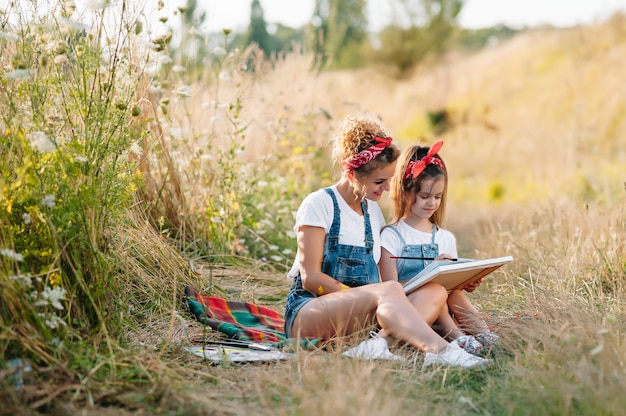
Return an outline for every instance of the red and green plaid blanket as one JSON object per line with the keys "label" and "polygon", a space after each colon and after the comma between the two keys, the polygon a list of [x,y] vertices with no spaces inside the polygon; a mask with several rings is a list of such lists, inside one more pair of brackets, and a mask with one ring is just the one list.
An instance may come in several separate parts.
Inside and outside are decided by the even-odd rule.
{"label": "red and green plaid blanket", "polygon": [[189,286],[185,290],[190,311],[199,322],[225,334],[230,338],[247,341],[266,343],[277,343],[286,339],[284,331],[284,319],[278,312],[266,307],[240,301],[226,300],[222,298],[202,295]]}

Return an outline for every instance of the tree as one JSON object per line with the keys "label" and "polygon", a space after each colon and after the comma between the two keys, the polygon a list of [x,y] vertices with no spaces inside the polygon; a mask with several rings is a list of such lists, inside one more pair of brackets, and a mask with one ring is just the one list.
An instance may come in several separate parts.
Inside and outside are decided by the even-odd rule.
{"label": "tree", "polygon": [[338,68],[353,67],[360,62],[359,53],[363,45],[367,40],[367,19],[365,13],[365,0],[316,0],[314,17],[309,27],[308,45],[315,55],[317,64],[320,68],[329,65]]}
{"label": "tree", "polygon": [[255,43],[264,53],[266,57],[270,57],[279,47],[271,35],[267,32],[267,24],[264,18],[264,13],[259,0],[253,0],[251,4],[251,17],[248,29],[244,42],[247,45]]}
{"label": "tree", "polygon": [[403,75],[428,56],[438,56],[445,51],[457,27],[456,19],[462,9],[464,0],[395,0],[392,4],[395,8],[394,24],[383,29],[379,35],[380,47],[375,55],[378,60],[392,64],[398,69],[399,73]]}

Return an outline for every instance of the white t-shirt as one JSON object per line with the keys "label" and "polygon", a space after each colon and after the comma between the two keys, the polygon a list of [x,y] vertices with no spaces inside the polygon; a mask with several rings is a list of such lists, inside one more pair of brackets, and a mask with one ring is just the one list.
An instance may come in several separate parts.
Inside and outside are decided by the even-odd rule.
{"label": "white t-shirt", "polygon": [[[397,229],[407,245],[413,245],[430,244],[432,240],[432,232],[427,233],[416,229],[408,225],[401,219],[397,224],[396,229]],[[457,256],[457,248],[455,236],[449,231],[438,227],[435,236],[435,243],[438,244],[438,254],[448,254],[456,258]],[[396,233],[386,227],[381,234],[381,245],[393,256],[400,256],[403,248],[402,242]]]}
{"label": "white t-shirt", "polygon": [[[334,211],[332,199],[324,189],[320,189],[306,196],[297,212],[295,225],[293,229],[296,234],[301,226],[314,226],[323,228],[327,235],[332,224]],[[331,188],[335,195],[339,207],[341,226],[339,232],[339,244],[365,247],[365,224],[364,217],[351,209],[337,190],[334,184]],[[374,260],[379,263],[381,249],[380,230],[385,224],[385,220],[379,205],[374,201],[366,200],[374,243],[373,252]],[[288,274],[288,278],[295,278],[300,271],[299,257],[297,254],[294,263]]]}

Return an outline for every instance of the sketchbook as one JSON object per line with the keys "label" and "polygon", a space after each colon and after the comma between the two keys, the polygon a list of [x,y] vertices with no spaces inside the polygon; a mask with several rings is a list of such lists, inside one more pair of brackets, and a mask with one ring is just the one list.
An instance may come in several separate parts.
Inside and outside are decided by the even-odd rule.
{"label": "sketchbook", "polygon": [[460,288],[489,274],[513,260],[511,256],[500,257],[480,260],[466,259],[461,258],[456,261],[433,261],[414,277],[406,281],[403,285],[405,293],[409,294],[428,282],[433,281],[442,285],[450,292]]}
{"label": "sketchbook", "polygon": [[275,349],[269,350],[257,350],[245,348],[226,346],[207,346],[202,345],[198,346],[182,347],[187,351],[195,355],[206,359],[215,363],[234,362],[263,362],[285,360],[293,357],[293,354],[283,352]]}

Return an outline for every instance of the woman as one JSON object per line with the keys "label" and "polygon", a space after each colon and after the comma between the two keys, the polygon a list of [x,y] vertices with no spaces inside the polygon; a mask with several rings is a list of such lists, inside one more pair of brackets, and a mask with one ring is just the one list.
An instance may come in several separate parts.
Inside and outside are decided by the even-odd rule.
{"label": "woman", "polygon": [[374,323],[381,327],[381,335],[366,341],[346,354],[363,358],[396,358],[388,350],[386,336],[401,340],[426,353],[424,360],[425,365],[440,363],[468,367],[484,364],[485,360],[467,353],[454,342],[449,343],[432,330],[426,320],[434,320],[445,303],[447,295],[442,286],[434,285],[420,290],[430,290],[430,304],[422,304],[420,312],[413,306],[397,281],[381,282],[377,265],[380,255],[380,230],[384,225],[384,218],[376,201],[389,189],[399,152],[383,127],[375,120],[366,115],[347,119],[341,122],[335,136],[333,153],[335,161],[341,163],[343,173],[339,182],[328,188],[321,189],[307,196],[299,208],[294,229],[297,236],[298,253],[289,275],[294,281],[287,299],[285,318],[285,332],[288,337],[328,339],[353,334]]}

